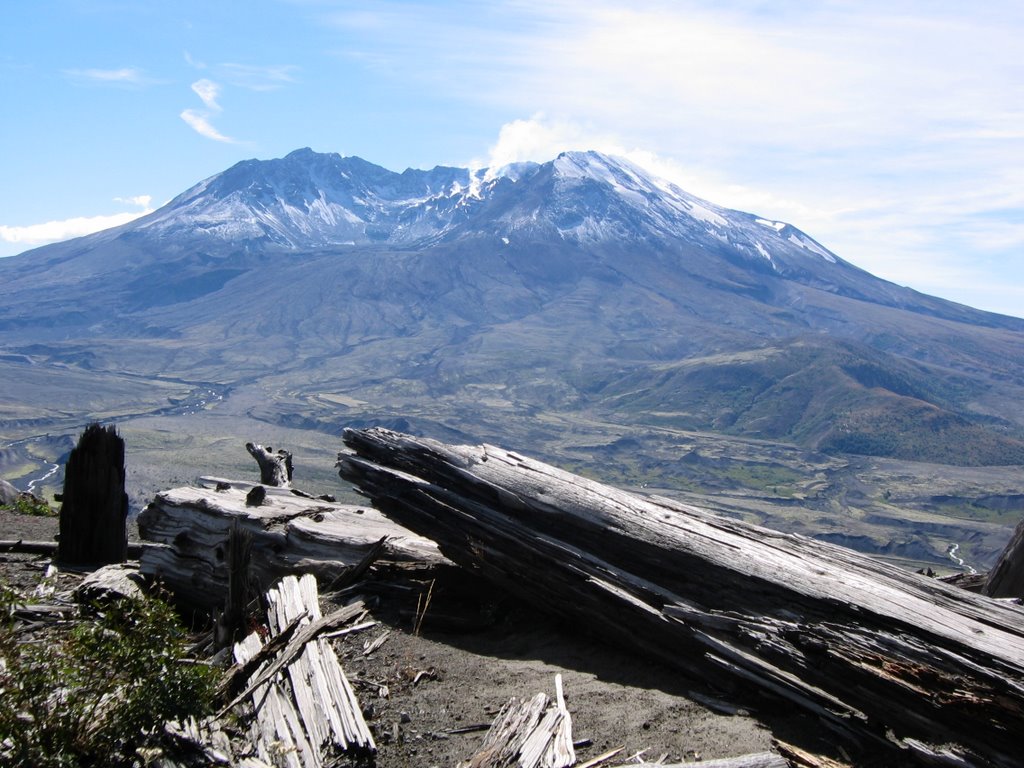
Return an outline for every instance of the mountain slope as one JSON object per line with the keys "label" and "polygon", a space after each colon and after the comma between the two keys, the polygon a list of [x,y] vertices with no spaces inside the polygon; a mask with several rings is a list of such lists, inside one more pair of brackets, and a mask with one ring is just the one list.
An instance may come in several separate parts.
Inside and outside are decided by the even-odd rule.
{"label": "mountain slope", "polygon": [[[269,419],[307,419],[332,428],[346,417],[383,418],[421,413],[432,423],[490,435],[510,418],[530,420],[545,412],[788,440],[813,448],[959,463],[1024,463],[1024,415],[1011,406],[1024,392],[1024,320],[986,313],[895,286],[844,261],[797,228],[702,201],[622,160],[594,153],[565,153],[549,163],[476,170],[445,168],[395,173],[361,160],[300,150],[276,161],[246,161],[195,186],[152,214],[119,228],[0,261],[0,351],[35,363],[236,385],[259,381],[292,399],[264,409]],[[325,416],[313,402],[325,391],[370,405]]]}

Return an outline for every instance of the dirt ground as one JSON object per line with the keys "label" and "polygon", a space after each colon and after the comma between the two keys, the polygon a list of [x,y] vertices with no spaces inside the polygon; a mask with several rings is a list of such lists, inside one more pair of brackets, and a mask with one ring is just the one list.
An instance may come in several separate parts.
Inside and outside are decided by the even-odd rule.
{"label": "dirt ground", "polygon": [[[818,727],[796,713],[789,713],[777,703],[729,716],[696,702],[690,692],[698,686],[669,669],[607,645],[573,627],[556,624],[533,607],[490,592],[485,585],[465,582],[454,568],[437,573],[403,574],[379,571],[360,587],[377,625],[333,640],[343,666],[356,691],[378,746],[377,768],[452,768],[473,755],[483,742],[485,728],[510,698],[529,699],[541,691],[555,698],[555,675],[562,675],[567,706],[571,714],[578,765],[619,747],[622,751],[604,766],[663,760],[669,764],[730,757],[773,749],[773,736],[820,753],[836,752],[827,740],[818,740]],[[0,580],[28,594],[38,583],[49,561],[47,557],[0,553]],[[57,519],[21,516],[0,510],[0,539],[52,540],[57,530]],[[323,599],[325,613],[352,596],[330,594]],[[58,589],[73,586],[80,574],[61,573]],[[387,634],[380,647],[367,654],[366,645]]]}
{"label": "dirt ground", "polygon": [[[50,560],[47,556],[0,552],[0,583],[7,584],[22,593],[31,592],[38,584]],[[18,514],[0,507],[0,540],[54,541],[58,530],[58,520],[54,517],[44,517]]]}

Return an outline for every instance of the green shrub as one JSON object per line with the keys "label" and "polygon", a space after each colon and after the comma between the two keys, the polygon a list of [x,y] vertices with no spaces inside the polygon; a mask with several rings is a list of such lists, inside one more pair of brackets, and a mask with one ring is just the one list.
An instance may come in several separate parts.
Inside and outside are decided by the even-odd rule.
{"label": "green shrub", "polygon": [[95,615],[69,630],[52,629],[45,643],[16,643],[11,616],[17,598],[8,588],[0,586],[0,764],[21,767],[126,766],[138,761],[134,750],[146,744],[148,734],[168,720],[206,714],[213,706],[218,672],[208,666],[185,663],[185,633],[172,609],[160,599],[123,600],[98,609]]}
{"label": "green shrub", "polygon": [[54,509],[45,501],[28,494],[23,494],[12,503],[3,507],[4,509],[8,509],[18,514],[34,516],[45,516],[50,517],[57,516],[58,512]]}

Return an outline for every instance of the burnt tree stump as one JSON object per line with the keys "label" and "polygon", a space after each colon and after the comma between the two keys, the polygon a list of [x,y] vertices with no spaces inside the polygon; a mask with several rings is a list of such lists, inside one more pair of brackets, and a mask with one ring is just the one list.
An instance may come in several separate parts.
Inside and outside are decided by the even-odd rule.
{"label": "burnt tree stump", "polygon": [[128,511],[128,497],[125,491],[124,442],[113,426],[103,427],[95,423],[88,426],[72,451],[66,466],[62,500],[59,516],[59,539],[57,557],[60,562],[75,565],[100,565],[124,562],[127,557],[127,542],[126,523]]}

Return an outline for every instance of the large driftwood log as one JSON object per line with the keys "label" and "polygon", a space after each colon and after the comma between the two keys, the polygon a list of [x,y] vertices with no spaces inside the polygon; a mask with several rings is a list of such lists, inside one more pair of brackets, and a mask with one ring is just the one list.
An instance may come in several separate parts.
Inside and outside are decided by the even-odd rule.
{"label": "large driftwood log", "polygon": [[101,565],[126,561],[128,498],[125,489],[124,442],[113,426],[105,427],[91,423],[82,434],[76,447],[72,450],[65,469],[65,477],[59,523],[59,538],[58,559],[62,562],[75,565]]}
{"label": "large driftwood log", "polygon": [[262,505],[248,506],[245,499],[255,484],[205,477],[201,487],[183,487],[159,493],[137,519],[141,538],[166,545],[143,550],[140,560],[142,573],[160,579],[183,601],[206,610],[222,606],[227,594],[229,571],[227,539],[233,522],[252,535],[251,576],[263,589],[285,574],[313,573],[330,583],[361,563],[365,555],[386,537],[382,560],[409,563],[435,563],[443,561],[435,544],[397,525],[371,508],[328,502],[296,494],[293,490],[268,487]]}
{"label": "large driftwood log", "polygon": [[697,679],[719,686],[739,680],[801,706],[865,751],[895,752],[887,760],[953,765],[1019,765],[1024,696],[1024,609],[947,586],[839,547],[722,518],[695,507],[626,493],[492,446],[452,446],[378,429],[344,432],[348,451],[339,455],[340,475],[356,484],[386,515],[436,540],[447,557],[545,609],[588,624],[607,637],[665,660]]}
{"label": "large driftwood log", "polygon": [[1003,597],[1024,598],[1024,519],[1016,528],[1010,540],[992,569],[989,573],[982,589],[983,593],[991,597],[999,598]]}

